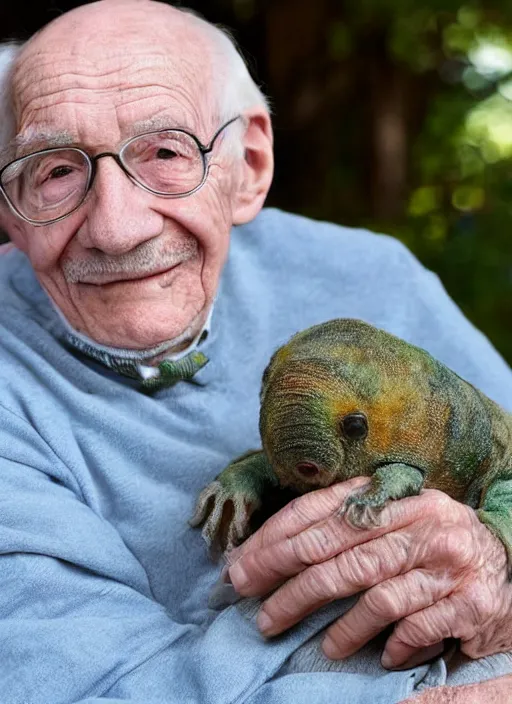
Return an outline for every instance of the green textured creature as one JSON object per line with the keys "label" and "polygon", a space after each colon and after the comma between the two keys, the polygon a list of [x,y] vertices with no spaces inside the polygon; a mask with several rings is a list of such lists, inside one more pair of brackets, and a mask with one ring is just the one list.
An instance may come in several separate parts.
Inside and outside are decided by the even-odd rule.
{"label": "green textured creature", "polygon": [[360,475],[372,477],[365,488],[350,495],[339,511],[353,525],[364,529],[379,522],[379,513],[389,500],[419,494],[423,488],[435,488],[476,509],[479,518],[504,543],[512,566],[512,416],[423,350],[363,322],[350,319],[336,319],[300,332],[274,354],[262,379],[260,425],[263,450],[250,452],[234,461],[200,494],[191,525],[203,525],[203,535],[214,551],[229,549],[242,542],[253,531],[252,516],[284,487],[300,494]]}

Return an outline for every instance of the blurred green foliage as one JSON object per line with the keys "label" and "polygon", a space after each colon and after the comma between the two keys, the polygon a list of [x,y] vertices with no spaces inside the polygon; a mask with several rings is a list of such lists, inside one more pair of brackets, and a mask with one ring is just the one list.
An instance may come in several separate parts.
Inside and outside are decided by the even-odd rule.
{"label": "blurred green foliage", "polygon": [[373,225],[399,236],[426,265],[438,272],[450,293],[473,321],[488,334],[507,359],[512,362],[512,104],[512,5],[508,3],[464,4],[460,2],[429,3],[420,7],[408,0],[401,2],[364,2],[364,7],[378,4],[388,17],[390,55],[410,72],[435,73],[437,79],[419,129],[410,145],[411,163],[405,210],[394,222],[373,221]]}
{"label": "blurred green foliage", "polygon": [[[486,333],[508,361],[512,363],[512,3],[501,0],[425,0],[274,0],[250,1],[242,18],[235,13],[231,19],[243,44],[259,26],[259,44],[252,38],[252,51],[275,107],[277,174],[270,202],[308,215],[394,234],[410,247],[425,265],[438,273],[452,297],[476,325]],[[217,10],[227,11],[227,0],[218,0]],[[241,0],[232,0],[232,9],[241,5]],[[215,19],[210,1],[209,19]]]}

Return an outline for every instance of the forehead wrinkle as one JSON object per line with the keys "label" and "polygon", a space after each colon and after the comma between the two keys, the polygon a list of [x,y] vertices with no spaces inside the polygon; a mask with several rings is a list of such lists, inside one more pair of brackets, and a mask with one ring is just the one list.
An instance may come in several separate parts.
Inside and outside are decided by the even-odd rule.
{"label": "forehead wrinkle", "polygon": [[[140,79],[142,85],[152,84],[153,79],[158,73],[168,75],[174,80],[178,77],[195,79],[197,86],[207,82],[209,77],[208,66],[204,61],[198,62],[197,57],[183,55],[177,56],[155,52],[151,55],[146,52],[137,56],[132,55],[126,62],[126,53],[122,56],[112,55],[112,59],[120,58],[120,63],[113,66],[111,60],[107,54],[102,55],[101,60],[94,61],[82,56],[77,57],[59,54],[48,57],[43,53],[19,59],[13,77],[13,83],[16,87],[16,93],[21,99],[25,92],[46,90],[46,83],[53,87],[57,80],[62,90],[69,88],[78,88],[102,90],[115,89],[124,76],[128,75],[131,82],[135,79]],[[69,70],[70,60],[77,62],[75,70]],[[169,82],[165,87],[171,87]]]}
{"label": "forehead wrinkle", "polygon": [[[119,122],[120,130],[129,137],[141,132],[170,128],[181,128],[207,139],[212,128],[216,128],[217,114],[215,116],[213,96],[204,97],[204,91],[194,90],[184,86],[173,86],[159,82],[153,82],[148,86],[132,86],[123,90],[90,88],[55,88],[50,95],[35,95],[22,106],[18,104],[18,112],[23,126],[26,117],[30,116],[31,123],[35,116],[43,111],[48,119],[48,111],[57,108],[59,117],[67,105],[73,108],[90,105],[96,109],[113,108],[118,114],[127,112]],[[129,116],[132,106],[138,106],[150,117],[134,120]],[[148,109],[150,102],[156,103],[153,109]],[[195,100],[193,93],[199,97]],[[54,133],[50,132],[52,139]],[[60,133],[66,132],[61,129]]]}
{"label": "forehead wrinkle", "polygon": [[13,76],[13,81],[19,93],[33,89],[40,90],[40,81],[58,79],[59,83],[88,87],[93,80],[96,87],[101,87],[102,82],[117,83],[119,77],[128,74],[131,80],[141,74],[149,73],[154,76],[156,72],[162,71],[175,77],[183,74],[194,79],[197,84],[206,83],[212,78],[213,66],[203,41],[199,48],[196,42],[185,41],[181,37],[178,43],[170,44],[168,39],[164,45],[153,44],[148,46],[148,40],[146,36],[138,45],[131,41],[123,42],[121,46],[108,46],[92,44],[89,39],[85,48],[71,44],[67,50],[42,43],[37,49],[29,45],[21,54],[17,61]]}
{"label": "forehead wrinkle", "polygon": [[[77,145],[94,149],[99,145],[104,145],[105,130],[101,130],[101,134],[96,137],[94,128],[88,129],[87,124],[95,126],[97,121],[91,122],[86,112],[76,112],[76,107],[90,105],[102,112],[106,109],[116,111],[115,125],[120,137],[110,144],[112,148],[123,141],[142,132],[163,129],[183,129],[200,137],[209,135],[208,123],[213,121],[213,115],[206,115],[204,109],[198,108],[192,98],[181,93],[176,101],[177,90],[171,97],[165,85],[150,86],[158,91],[141,97],[139,88],[112,94],[121,98],[121,102],[110,100],[108,95],[106,103],[97,95],[97,91],[76,90],[65,92],[63,100],[61,92],[52,96],[52,104],[48,104],[46,98],[41,97],[26,106],[22,114],[19,136],[8,145],[10,153],[18,154],[21,148],[27,153],[27,143],[37,143],[42,148],[49,146]],[[59,121],[63,119],[63,115],[73,116],[73,131],[61,127]],[[87,129],[77,128],[77,117],[79,126],[82,122]],[[148,116],[141,119],[134,119],[142,113]],[[134,104],[139,108],[132,117]],[[36,117],[42,113],[45,117],[42,121]]]}
{"label": "forehead wrinkle", "polygon": [[[73,103],[101,104],[102,98],[114,98],[113,104],[119,107],[142,100],[155,99],[162,97],[169,99],[170,96],[175,102],[178,96],[185,102],[195,106],[195,102],[191,97],[191,91],[176,85],[175,86],[157,81],[151,81],[144,85],[133,85],[120,89],[114,86],[101,88],[97,86],[64,86],[60,87],[54,86],[51,91],[36,94],[30,97],[24,103],[20,95],[15,102],[15,106],[21,113],[42,108],[52,107],[52,104]],[[198,86],[197,93],[205,93]],[[146,95],[148,90],[152,90],[154,94]],[[198,113],[202,112],[194,107],[194,111]]]}
{"label": "forehead wrinkle", "polygon": [[[171,93],[172,105],[156,108],[153,113],[148,117],[128,122],[125,117],[118,122],[123,127],[122,131],[129,137],[146,132],[168,129],[181,129],[191,133],[199,138],[208,139],[211,128],[216,129],[216,122],[217,116],[213,114],[209,100],[200,104],[194,100],[191,95],[184,90],[175,88]],[[141,102],[138,97],[131,100],[124,100],[121,105],[116,106],[117,112],[124,111],[132,104],[136,104]],[[163,97],[168,99],[170,88],[162,86],[166,90]]]}

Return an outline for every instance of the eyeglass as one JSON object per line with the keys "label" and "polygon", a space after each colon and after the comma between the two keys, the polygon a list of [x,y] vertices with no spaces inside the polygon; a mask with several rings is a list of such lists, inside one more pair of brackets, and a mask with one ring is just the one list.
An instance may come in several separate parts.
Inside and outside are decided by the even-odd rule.
{"label": "eyeglass", "polygon": [[80,148],[70,147],[60,147],[45,149],[12,161],[0,170],[0,189],[14,213],[29,223],[36,225],[47,225],[62,220],[82,205],[93,183],[99,158],[111,156],[124,172],[136,185],[153,194],[168,198],[177,198],[190,195],[200,189],[207,179],[209,166],[208,161],[217,138],[227,127],[241,117],[237,115],[219,128],[207,146],[203,145],[196,136],[181,129],[161,130],[137,135],[126,142],[117,154],[113,152],[104,152],[92,157]]}

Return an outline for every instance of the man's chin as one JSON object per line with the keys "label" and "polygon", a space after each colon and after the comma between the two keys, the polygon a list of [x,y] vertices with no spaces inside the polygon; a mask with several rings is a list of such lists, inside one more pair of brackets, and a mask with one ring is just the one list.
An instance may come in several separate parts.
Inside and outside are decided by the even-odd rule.
{"label": "man's chin", "polygon": [[167,307],[164,316],[158,315],[158,311],[147,310],[143,314],[128,316],[111,316],[111,324],[107,327],[94,324],[86,328],[82,326],[78,331],[100,345],[116,349],[153,352],[157,354],[166,350],[172,350],[179,351],[180,344],[183,347],[197,335],[204,324],[208,311],[203,309],[198,312],[194,310],[189,311],[177,310],[173,316]]}
{"label": "man's chin", "polygon": [[[210,308],[210,297],[196,271],[188,271],[187,261],[174,269],[174,286],[164,287],[154,281],[143,285],[136,283],[122,283],[105,286],[74,284],[67,287],[69,298],[64,298],[60,289],[47,288],[47,293],[72,329],[98,345],[116,349],[140,351],[153,350],[166,344],[171,347],[183,337],[198,334],[206,319]],[[181,276],[176,274],[181,270]]]}

